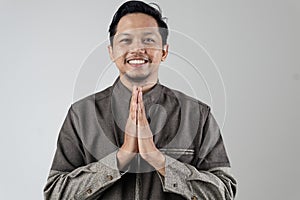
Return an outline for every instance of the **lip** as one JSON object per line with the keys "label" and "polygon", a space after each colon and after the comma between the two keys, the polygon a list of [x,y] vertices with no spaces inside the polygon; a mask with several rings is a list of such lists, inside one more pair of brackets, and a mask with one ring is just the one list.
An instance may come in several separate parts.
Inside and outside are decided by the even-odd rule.
{"label": "lip", "polygon": [[149,63],[150,61],[151,60],[145,57],[130,57],[125,59],[125,63],[135,68],[141,67]]}

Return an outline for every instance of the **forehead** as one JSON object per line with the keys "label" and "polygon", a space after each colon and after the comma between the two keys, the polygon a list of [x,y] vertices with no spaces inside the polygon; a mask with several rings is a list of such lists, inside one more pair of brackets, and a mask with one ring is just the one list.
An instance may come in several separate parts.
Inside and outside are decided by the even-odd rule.
{"label": "forehead", "polygon": [[140,31],[147,32],[158,32],[158,26],[156,21],[152,16],[141,13],[131,13],[133,14],[128,14],[122,17],[119,22],[117,26],[117,29],[116,34],[127,32],[137,31],[142,32]]}

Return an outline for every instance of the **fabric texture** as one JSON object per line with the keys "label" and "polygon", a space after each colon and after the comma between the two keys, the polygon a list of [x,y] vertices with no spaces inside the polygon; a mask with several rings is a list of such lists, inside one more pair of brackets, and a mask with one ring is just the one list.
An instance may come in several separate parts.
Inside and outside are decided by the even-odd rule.
{"label": "fabric texture", "polygon": [[118,78],[112,86],[102,91],[87,97],[73,104],[70,108],[59,134],[56,151],[44,192],[45,199],[112,199],[116,200],[135,199],[175,199],[233,199],[236,192],[236,181],[230,174],[230,164],[217,123],[210,111],[209,106],[178,91],[173,90],[158,83],[148,92],[143,95],[143,99],[154,142],[159,150],[164,154],[166,159],[165,176],[161,176],[157,171],[137,155],[132,161],[128,169],[124,172],[120,172],[117,166],[116,153],[123,143],[125,126],[127,120],[131,93],[121,82]]}

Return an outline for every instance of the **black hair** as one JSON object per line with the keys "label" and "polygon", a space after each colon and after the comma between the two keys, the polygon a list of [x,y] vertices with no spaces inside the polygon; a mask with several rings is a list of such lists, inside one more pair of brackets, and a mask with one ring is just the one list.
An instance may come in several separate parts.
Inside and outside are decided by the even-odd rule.
{"label": "black hair", "polygon": [[162,43],[163,45],[167,44],[168,31],[168,27],[163,18],[160,9],[158,5],[153,3],[153,5],[157,6],[159,10],[156,9],[148,4],[145,3],[141,1],[127,1],[119,7],[119,8],[114,15],[111,23],[109,27],[109,30],[110,44],[113,45],[113,39],[116,33],[117,26],[119,22],[122,17],[128,14],[135,13],[141,13],[146,14],[154,18],[156,21],[158,25],[160,34],[162,38]]}

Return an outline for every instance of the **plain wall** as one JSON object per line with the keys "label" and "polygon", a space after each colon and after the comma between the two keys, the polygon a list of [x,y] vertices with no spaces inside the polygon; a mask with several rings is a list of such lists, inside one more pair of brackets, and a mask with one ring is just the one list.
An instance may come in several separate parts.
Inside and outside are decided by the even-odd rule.
{"label": "plain wall", "polygon": [[[155,0],[161,7],[171,30],[170,41],[170,54],[168,60],[161,65],[160,82],[198,98],[211,105],[214,113],[221,127],[226,146],[232,165],[232,171],[238,182],[238,194],[236,199],[245,200],[261,199],[263,200],[300,199],[298,190],[300,175],[299,147],[300,99],[300,3],[296,0],[201,1],[177,1]],[[1,93],[0,106],[1,137],[0,142],[1,162],[0,195],[1,199],[43,199],[42,190],[45,184],[54,154],[58,133],[71,103],[89,94],[100,90],[110,85],[119,73],[110,61],[106,49],[108,35],[107,30],[113,14],[122,1],[71,0],[73,1],[1,0],[0,5],[0,84]]]}

